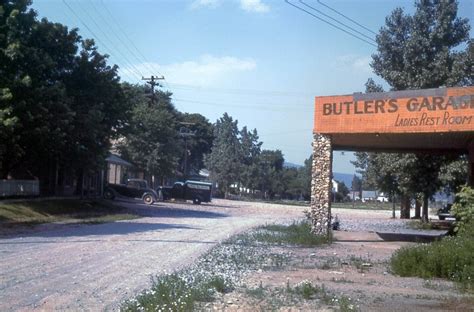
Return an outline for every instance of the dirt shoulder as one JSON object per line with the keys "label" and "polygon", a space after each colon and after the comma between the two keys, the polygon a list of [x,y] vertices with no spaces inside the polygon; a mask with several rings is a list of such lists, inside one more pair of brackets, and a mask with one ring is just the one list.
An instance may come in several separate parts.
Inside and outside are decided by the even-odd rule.
{"label": "dirt shoulder", "polygon": [[[291,311],[331,311],[335,310],[350,311],[474,311],[474,296],[462,292],[451,282],[440,279],[405,278],[393,275],[390,271],[389,261],[393,253],[401,247],[416,244],[408,242],[391,242],[382,240],[374,231],[398,231],[406,225],[404,220],[391,220],[387,212],[367,211],[340,211],[339,217],[343,228],[359,231],[334,231],[334,242],[330,245],[311,248],[287,247],[272,247],[270,252],[282,254],[288,260],[281,267],[270,270],[260,270],[247,277],[242,283],[243,287],[238,288],[232,293],[226,294],[216,303],[208,307],[209,310],[243,311],[264,310]],[[302,300],[289,295],[292,289],[303,283],[308,283],[319,289],[324,289],[324,296],[309,300]],[[333,300],[346,300],[339,304]],[[330,298],[324,303],[324,297]]]}

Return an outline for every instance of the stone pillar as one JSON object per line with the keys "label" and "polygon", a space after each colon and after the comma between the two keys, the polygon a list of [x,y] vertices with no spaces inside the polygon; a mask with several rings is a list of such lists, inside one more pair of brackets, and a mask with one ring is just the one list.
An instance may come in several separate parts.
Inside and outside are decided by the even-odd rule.
{"label": "stone pillar", "polygon": [[468,171],[469,185],[474,188],[474,141],[473,141],[469,144],[468,151]]}
{"label": "stone pillar", "polygon": [[331,228],[331,206],[332,168],[332,151],[331,138],[330,136],[316,133],[313,137],[313,160],[312,167],[311,200],[311,209],[310,214],[312,225],[312,232],[317,235],[329,235]]}

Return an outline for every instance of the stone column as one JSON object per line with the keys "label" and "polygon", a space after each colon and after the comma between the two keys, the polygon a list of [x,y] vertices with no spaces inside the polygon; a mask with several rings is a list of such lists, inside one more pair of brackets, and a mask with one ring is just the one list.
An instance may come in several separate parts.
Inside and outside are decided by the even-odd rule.
{"label": "stone column", "polygon": [[332,152],[331,137],[327,135],[315,133],[313,136],[313,160],[312,167],[311,200],[311,209],[310,214],[312,225],[312,232],[317,235],[329,235],[331,228],[331,200],[330,202],[332,185]]}
{"label": "stone column", "polygon": [[474,188],[474,141],[471,141],[468,147],[468,171],[469,185]]}

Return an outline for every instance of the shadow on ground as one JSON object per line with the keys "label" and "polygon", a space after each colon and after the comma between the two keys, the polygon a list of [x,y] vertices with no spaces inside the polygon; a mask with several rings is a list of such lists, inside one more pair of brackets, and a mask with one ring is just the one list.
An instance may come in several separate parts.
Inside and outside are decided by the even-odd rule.
{"label": "shadow on ground", "polygon": [[178,207],[174,207],[164,206],[166,205],[161,203],[148,206],[139,204],[132,207],[128,207],[131,212],[144,217],[155,217],[178,218],[212,218],[210,219],[219,218],[224,218],[229,216],[223,213],[201,210],[189,209]]}
{"label": "shadow on ground", "polygon": [[[156,231],[161,231],[173,229],[183,229],[185,230],[197,228],[178,224],[153,223],[133,222],[121,222],[99,224],[45,224],[33,227],[26,233],[13,233],[2,238],[7,239],[21,238],[22,240],[17,242],[0,241],[0,245],[5,244],[18,244],[29,243],[22,239],[28,238],[41,237],[47,238],[58,237],[80,237],[91,236],[114,235],[125,235],[133,233]],[[31,243],[37,243],[37,241],[36,240],[29,242]]]}

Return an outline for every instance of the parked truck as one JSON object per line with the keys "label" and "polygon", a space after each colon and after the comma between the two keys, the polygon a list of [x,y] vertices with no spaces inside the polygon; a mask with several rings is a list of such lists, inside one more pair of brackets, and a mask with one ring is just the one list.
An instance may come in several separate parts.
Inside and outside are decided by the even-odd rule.
{"label": "parked truck", "polygon": [[211,202],[212,183],[197,181],[188,180],[184,182],[177,182],[172,186],[165,186],[158,188],[157,192],[162,194],[163,200],[176,199],[192,200],[194,204],[200,204],[203,202]]}

